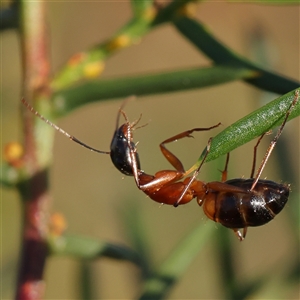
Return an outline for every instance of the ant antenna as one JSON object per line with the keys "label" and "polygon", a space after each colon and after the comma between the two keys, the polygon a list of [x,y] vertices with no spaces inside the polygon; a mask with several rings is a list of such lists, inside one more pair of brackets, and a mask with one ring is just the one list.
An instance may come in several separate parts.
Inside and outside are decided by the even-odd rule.
{"label": "ant antenna", "polygon": [[122,113],[125,119],[126,123],[130,124],[129,123],[129,122],[125,113],[123,110],[124,107],[126,106],[127,102],[131,101],[136,99],[136,96],[131,96],[127,98],[122,102],[122,104],[119,109],[118,116],[117,114],[116,127],[116,131],[119,127],[119,122],[121,113]]}
{"label": "ant antenna", "polygon": [[[296,92],[295,90],[295,95],[293,100],[287,112],[286,113],[284,120],[277,132],[276,136],[274,138],[271,142],[268,148],[261,164],[258,170],[254,181],[251,187],[250,191],[252,191],[255,187],[258,181],[267,162],[279,138],[287,121],[287,120],[295,106],[298,100],[299,96],[299,90],[297,90]],[[261,139],[260,137],[259,141],[259,143]]]}
{"label": "ant antenna", "polygon": [[[23,98],[22,98],[21,102],[35,115],[61,133],[66,136],[71,140],[92,151],[97,152],[103,154],[110,154],[110,152],[106,151],[102,151],[89,146],[76,138],[76,137],[71,135],[53,123],[47,119],[39,113]],[[118,116],[117,123],[119,120],[119,114]]]}

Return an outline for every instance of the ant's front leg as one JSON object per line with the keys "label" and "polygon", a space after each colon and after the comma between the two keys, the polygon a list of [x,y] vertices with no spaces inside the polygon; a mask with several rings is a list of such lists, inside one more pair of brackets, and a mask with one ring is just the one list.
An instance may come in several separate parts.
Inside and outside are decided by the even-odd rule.
{"label": "ant's front leg", "polygon": [[221,125],[221,123],[219,123],[215,125],[207,128],[196,128],[189,130],[185,131],[165,140],[159,145],[161,151],[164,156],[176,170],[180,172],[185,173],[184,167],[183,166],[180,160],[171,152],[165,147],[165,144],[175,141],[176,141],[185,137],[193,137],[191,134],[196,131],[207,131],[217,127]]}
{"label": "ant's front leg", "polygon": [[180,204],[185,204],[192,200],[194,196],[193,192],[190,190],[186,190],[187,183],[178,181],[185,176],[184,168],[180,160],[171,152],[164,145],[171,142],[186,137],[191,137],[192,132],[199,131],[209,130],[220,125],[218,124],[208,128],[196,128],[183,132],[163,141],[160,145],[160,149],[167,160],[171,163],[175,170],[164,170],[157,172],[154,176],[146,174],[138,168],[136,157],[136,147],[134,147],[128,142],[132,163],[132,168],[135,180],[139,189],[140,189],[145,193],[153,200],[157,202],[172,205],[176,204],[180,197]]}
{"label": "ant's front leg", "polygon": [[[186,137],[193,137],[191,134],[196,131],[207,131],[212,129],[221,125],[221,123],[217,123],[219,124],[206,128],[196,128],[182,132],[165,140],[159,145],[162,153],[165,157],[176,170],[163,170],[156,173],[152,179],[152,180],[144,184],[139,183],[138,187],[142,190],[145,191],[150,188],[154,191],[156,189],[160,189],[168,183],[172,183],[183,178],[186,174],[183,165],[179,159],[169,150],[165,146],[165,144],[173,142]],[[138,179],[142,179],[141,173]],[[149,179],[147,177],[147,182]]]}

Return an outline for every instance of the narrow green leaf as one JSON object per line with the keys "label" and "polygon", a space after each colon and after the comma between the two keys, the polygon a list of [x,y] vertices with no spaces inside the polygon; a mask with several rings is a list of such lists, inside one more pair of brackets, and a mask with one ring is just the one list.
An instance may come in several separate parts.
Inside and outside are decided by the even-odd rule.
{"label": "narrow green leaf", "polygon": [[207,68],[192,69],[168,72],[146,75],[142,75],[131,77],[125,77],[103,80],[93,80],[71,88],[56,93],[52,99],[55,107],[54,112],[58,115],[63,115],[82,105],[91,102],[115,98],[124,98],[130,95],[135,95],[137,96],[171,92],[182,90],[193,89],[224,83],[243,78],[253,78],[259,75],[254,71],[250,71],[246,68],[240,68],[232,66],[219,65]]}
{"label": "narrow green leaf", "polygon": [[[281,124],[285,115],[295,96],[295,90],[294,90],[276,99],[264,106],[249,114],[228,127],[212,139],[211,149],[207,157],[206,162],[213,160],[220,156],[225,154],[246,143]],[[299,100],[290,115],[288,121],[300,115],[300,102]],[[206,150],[205,148],[194,168],[197,167],[200,163]]]}
{"label": "narrow green leaf", "polygon": [[195,258],[200,252],[204,245],[215,229],[213,222],[209,222],[204,226],[201,224],[197,226],[185,237],[175,249],[165,260],[160,266],[153,277],[145,282],[141,295],[139,298],[141,300],[152,299],[150,300],[164,299],[169,290],[173,287]]}
{"label": "narrow green leaf", "polygon": [[239,55],[235,53],[230,49],[217,40],[207,28],[207,27],[195,20],[187,17],[183,17],[174,19],[174,24],[179,31],[192,43],[200,50],[217,64],[228,64],[251,69],[258,72],[260,76],[244,80],[253,85],[259,88],[279,94],[283,94],[298,87],[300,83],[295,81],[265,70]]}

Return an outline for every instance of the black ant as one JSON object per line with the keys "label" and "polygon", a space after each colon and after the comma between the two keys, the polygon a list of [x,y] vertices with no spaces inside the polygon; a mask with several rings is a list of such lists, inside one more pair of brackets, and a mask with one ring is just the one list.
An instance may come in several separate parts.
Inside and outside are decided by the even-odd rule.
{"label": "black ant", "polygon": [[[186,204],[196,197],[198,203],[203,209],[208,218],[225,226],[232,229],[241,242],[245,238],[248,226],[258,226],[266,224],[274,218],[283,208],[288,200],[290,189],[290,185],[276,183],[272,181],[259,179],[268,159],[276,144],[282,132],[288,118],[299,98],[299,92],[297,89],[292,103],[286,113],[284,120],[269,147],[255,177],[253,177],[255,168],[256,156],[256,150],[261,140],[265,134],[260,137],[254,148],[254,156],[252,170],[250,179],[235,179],[227,180],[227,168],[229,160],[229,152],[227,155],[226,163],[221,182],[218,181],[206,183],[196,179],[205,160],[210,150],[212,138],[209,140],[204,157],[197,169],[193,168],[185,172],[181,161],[173,154],[165,148],[165,144],[185,137],[191,137],[192,132],[196,131],[209,130],[220,125],[218,124],[209,128],[197,128],[183,132],[164,141],[160,145],[160,151],[176,170],[163,170],[158,172],[154,175],[149,175],[140,170],[138,162],[136,158],[137,150],[133,143],[127,140],[127,146],[130,150],[132,165],[132,171],[138,188],[146,194],[153,200],[160,203],[172,205],[176,207],[181,204]],[[194,169],[193,177],[187,177],[182,181],[178,181],[192,172]],[[127,136],[131,136],[129,126]],[[243,234],[238,230],[243,228]]]}
{"label": "black ant", "polygon": [[[116,127],[111,143],[110,147],[110,151],[104,151],[96,149],[84,143],[68,133],[47,119],[39,113],[23,98],[21,101],[30,111],[42,120],[67,137],[71,140],[92,151],[103,154],[110,154],[111,159],[115,167],[122,173],[129,176],[133,176],[132,169],[132,149],[135,149],[135,145],[132,140],[132,131],[136,128],[134,128],[139,121],[141,117],[136,121],[132,123],[129,122],[126,115],[122,110],[125,105],[130,98],[126,99],[122,104],[117,115]],[[137,152],[135,150],[134,159],[135,163],[138,169],[140,169],[140,162],[139,157]],[[119,121],[121,113],[122,113],[125,119],[125,123],[119,127]],[[128,148],[128,142],[131,145]]]}

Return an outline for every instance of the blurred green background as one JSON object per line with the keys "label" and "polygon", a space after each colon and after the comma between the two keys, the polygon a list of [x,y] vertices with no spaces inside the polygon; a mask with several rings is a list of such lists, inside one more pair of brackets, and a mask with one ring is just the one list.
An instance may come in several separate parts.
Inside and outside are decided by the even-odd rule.
{"label": "blurred green background", "polygon": [[[135,206],[144,225],[146,238],[154,264],[158,265],[187,233],[200,222],[205,226],[209,221],[195,201],[179,208],[164,206],[150,200],[136,188],[133,178],[124,178],[112,165],[109,156],[93,153],[69,141],[58,133],[54,149],[54,162],[51,179],[53,195],[53,210],[63,213],[68,223],[68,232],[76,233],[110,241],[130,245],[122,214]],[[150,174],[170,167],[160,152],[158,146],[161,141],[182,131],[196,127],[207,127],[222,121],[223,127],[210,132],[195,134],[195,139],[188,139],[173,143],[170,147],[182,161],[187,169],[196,162],[209,137],[215,135],[224,128],[277,96],[259,90],[242,82],[229,84],[197,90],[140,98],[128,104],[125,109],[131,121],[143,114],[141,124],[150,123],[135,132],[135,141],[139,141],[138,148],[143,169]],[[197,17],[225,44],[244,56],[288,77],[299,80],[299,6],[279,6],[216,2],[207,2],[198,6]],[[262,176],[278,182],[292,183],[292,193],[286,208],[271,222],[265,226],[249,229],[246,240],[240,244],[233,234],[229,236],[235,246],[235,261],[239,277],[254,277],[270,268],[273,276],[270,285],[276,286],[278,299],[297,299],[299,290],[280,284],[280,276],[286,269],[285,258],[297,254],[290,231],[288,210],[292,201],[299,201],[299,118],[288,123],[279,142],[285,145],[288,156],[281,157],[276,148]],[[132,14],[129,1],[117,2],[69,2],[47,3],[51,54],[54,73],[72,55],[110,37],[114,32],[128,21]],[[169,24],[155,29],[138,44],[128,48],[109,58],[106,63],[103,78],[200,66],[210,65],[209,61],[196,50]],[[2,146],[11,141],[22,141],[19,113],[21,79],[20,50],[17,32],[6,31],[1,34],[2,76],[1,92],[2,130],[1,134]],[[108,151],[115,125],[116,115],[122,99],[118,100],[92,104],[77,110],[59,122],[59,126],[91,146]],[[171,299],[221,299],[220,272],[215,256],[218,250],[213,237],[169,295]],[[2,299],[13,299],[19,246],[20,225],[20,206],[18,195],[13,190],[2,190],[2,225]],[[94,263],[95,294],[104,299],[131,299],[138,294],[139,270],[131,264],[102,258]],[[78,299],[78,262],[70,258],[52,257],[47,261],[46,276],[47,285],[46,299]],[[250,175],[254,142],[232,152],[229,168],[229,179]],[[225,158],[205,164],[199,178],[204,181],[219,180]],[[270,142],[271,136],[264,138],[259,150],[259,162]],[[287,175],[282,176],[280,165],[287,165],[287,159],[293,163]],[[252,299],[270,298],[267,286]],[[221,225],[215,224],[215,231],[221,230]]]}

